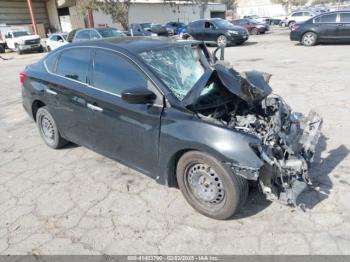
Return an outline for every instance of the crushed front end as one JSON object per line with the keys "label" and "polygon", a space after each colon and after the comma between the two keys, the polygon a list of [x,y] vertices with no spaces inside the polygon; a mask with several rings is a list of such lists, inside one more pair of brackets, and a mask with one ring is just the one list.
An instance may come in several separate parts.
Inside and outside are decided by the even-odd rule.
{"label": "crushed front end", "polygon": [[[270,75],[254,71],[240,74],[225,65],[219,64],[215,66],[216,72],[208,85],[209,93],[214,93],[210,96],[206,95],[200,97],[191,107],[202,119],[217,124],[223,125],[237,132],[242,132],[256,137],[261,141],[260,145],[254,145],[254,150],[264,164],[259,170],[235,163],[231,165],[233,172],[250,180],[257,180],[262,191],[269,200],[276,200],[289,205],[296,205],[297,196],[311,183],[308,174],[308,168],[313,159],[320,134],[322,119],[316,112],[312,111],[306,116],[300,113],[293,112],[280,96],[272,94],[272,90],[268,83]],[[222,96],[218,95],[222,91]],[[216,96],[212,95],[217,92]]]}

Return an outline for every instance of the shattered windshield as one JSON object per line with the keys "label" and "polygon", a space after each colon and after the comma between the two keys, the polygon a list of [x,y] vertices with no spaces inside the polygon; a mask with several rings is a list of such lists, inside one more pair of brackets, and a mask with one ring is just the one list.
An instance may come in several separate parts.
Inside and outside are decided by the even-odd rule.
{"label": "shattered windshield", "polygon": [[182,101],[184,98],[191,90],[199,79],[201,78],[205,71],[205,62],[206,60],[202,50],[197,46],[193,46],[190,44],[184,44],[186,45],[176,46],[164,49],[147,51],[140,53],[141,58],[149,65],[177,98]]}

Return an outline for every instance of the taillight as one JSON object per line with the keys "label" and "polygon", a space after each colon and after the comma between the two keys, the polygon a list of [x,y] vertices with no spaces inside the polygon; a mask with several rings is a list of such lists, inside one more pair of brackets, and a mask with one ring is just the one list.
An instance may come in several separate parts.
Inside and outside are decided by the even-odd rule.
{"label": "taillight", "polygon": [[21,72],[19,75],[20,82],[22,86],[23,86],[26,80],[27,76],[25,72]]}
{"label": "taillight", "polygon": [[297,30],[299,27],[299,25],[293,25],[291,28],[292,31]]}

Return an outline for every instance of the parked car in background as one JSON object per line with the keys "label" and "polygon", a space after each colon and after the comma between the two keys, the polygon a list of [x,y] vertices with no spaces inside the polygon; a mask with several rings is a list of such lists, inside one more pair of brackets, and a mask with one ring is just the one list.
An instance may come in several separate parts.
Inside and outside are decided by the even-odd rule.
{"label": "parked car in background", "polygon": [[174,30],[172,28],[165,26],[167,25],[156,24],[152,24],[150,29],[152,33],[154,33],[160,36],[170,36],[174,35]]}
{"label": "parked car in background", "polygon": [[[150,27],[143,26],[141,26],[145,24],[134,23],[132,25],[131,23],[128,29],[130,29],[125,33],[129,36],[156,36],[157,34],[151,32],[151,31]],[[151,27],[151,24],[150,25]]]}
{"label": "parked car in background", "polygon": [[293,41],[297,41],[301,42],[304,46],[312,46],[318,43],[326,42],[337,43],[350,43],[350,11],[336,11],[322,14],[315,17],[303,23],[298,23],[293,25],[290,35],[290,39]]}
{"label": "parked car in background", "polygon": [[185,27],[186,29],[186,25],[184,23],[178,22],[167,22],[169,23],[165,24],[165,27],[169,28],[173,30],[173,34],[176,35],[180,33],[181,31],[183,34]]}
{"label": "parked car in background", "polygon": [[[36,123],[43,141],[50,147],[55,149],[65,146],[68,141],[84,146],[141,172],[156,180],[160,184],[179,188],[190,205],[204,215],[217,219],[228,219],[243,207],[249,191],[248,181],[257,183],[267,199],[295,206],[298,195],[307,188],[309,164],[312,160],[320,133],[322,119],[313,111],[307,116],[292,111],[282,98],[273,94],[269,83],[270,75],[256,71],[238,72],[227,63],[217,63],[204,44],[196,41],[179,41],[164,38],[152,39],[148,37],[128,37],[98,41],[70,44],[52,52],[45,58],[29,66],[20,74],[23,106]],[[70,158],[68,152],[64,157]]]}
{"label": "parked car in background", "polygon": [[17,52],[20,56],[23,52],[28,51],[32,51],[43,52],[44,50],[43,46],[41,44],[41,40],[39,35],[34,35],[28,31],[23,29],[14,29],[6,32],[4,36],[5,38],[6,46],[7,48]]}
{"label": "parked car in background", "polygon": [[197,40],[215,42],[219,46],[224,46],[232,44],[239,45],[243,44],[249,38],[248,34],[248,30],[240,26],[236,26],[226,20],[218,18],[211,19],[203,20],[198,20],[190,23],[187,27],[187,33]]}
{"label": "parked car in background", "polygon": [[49,52],[58,48],[69,43],[67,40],[68,33],[53,33],[52,35],[51,33],[46,42],[46,48],[48,52]]}
{"label": "parked car in background", "polygon": [[292,26],[296,23],[299,23],[304,22],[308,20],[316,15],[314,12],[306,10],[307,11],[297,11],[292,13],[287,17],[286,18],[286,24],[291,30]]}
{"label": "parked car in background", "polygon": [[232,24],[246,28],[250,34],[255,35],[259,34],[263,34],[267,31],[269,30],[269,26],[267,24],[263,23],[250,19],[246,18],[247,19],[242,19],[234,20],[233,19]]}
{"label": "parked car in background", "polygon": [[114,28],[88,28],[86,29],[76,29],[70,32],[67,37],[67,41],[70,42],[75,42],[92,40],[105,38],[116,37],[124,37],[127,35],[126,34],[119,30]]}

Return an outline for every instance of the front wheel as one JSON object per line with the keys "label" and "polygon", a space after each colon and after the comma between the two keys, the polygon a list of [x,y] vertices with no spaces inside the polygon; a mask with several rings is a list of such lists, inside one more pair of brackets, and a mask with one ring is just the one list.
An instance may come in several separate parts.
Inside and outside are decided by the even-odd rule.
{"label": "front wheel", "polygon": [[301,43],[305,46],[314,46],[316,44],[317,40],[317,35],[314,33],[312,32],[308,32],[304,34],[302,38]]}
{"label": "front wheel", "polygon": [[55,121],[54,120],[47,107],[43,107],[39,108],[36,114],[36,120],[39,131],[41,136],[46,144],[50,147],[54,149],[58,149],[63,147],[64,146],[68,143],[68,141],[61,137],[60,133],[59,132]]}
{"label": "front wheel", "polygon": [[227,43],[227,37],[224,35],[220,35],[217,39],[217,46],[220,47],[226,47]]}
{"label": "front wheel", "polygon": [[22,55],[23,53],[23,52],[19,47],[18,45],[15,46],[16,50],[16,51],[18,55]]}
{"label": "front wheel", "polygon": [[247,180],[232,173],[232,171],[215,158],[205,153],[197,151],[190,151],[186,153],[179,159],[176,172],[178,185],[188,203],[196,210],[202,214],[211,218],[223,220],[232,217],[244,203],[247,197],[249,191]]}

